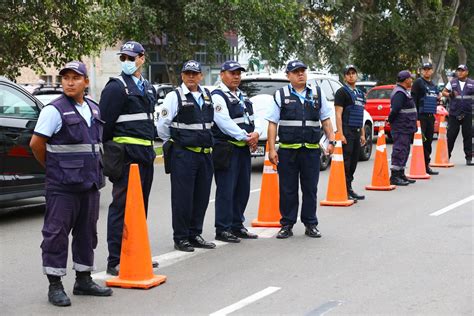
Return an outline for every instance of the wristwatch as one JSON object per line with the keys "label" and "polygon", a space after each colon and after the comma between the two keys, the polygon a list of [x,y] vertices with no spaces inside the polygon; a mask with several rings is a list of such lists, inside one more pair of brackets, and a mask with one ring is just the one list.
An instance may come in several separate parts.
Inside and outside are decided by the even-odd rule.
{"label": "wristwatch", "polygon": [[329,144],[335,146],[336,146],[337,142],[334,140],[330,141],[329,140]]}

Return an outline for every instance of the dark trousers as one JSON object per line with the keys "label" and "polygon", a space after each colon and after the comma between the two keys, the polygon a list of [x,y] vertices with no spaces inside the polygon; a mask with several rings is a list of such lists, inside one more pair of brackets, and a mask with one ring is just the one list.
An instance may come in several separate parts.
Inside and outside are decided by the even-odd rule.
{"label": "dark trousers", "polygon": [[205,215],[208,206],[213,174],[213,164],[211,154],[197,153],[175,146],[171,152],[171,192],[172,214],[173,238],[175,242],[193,237],[201,234]]}
{"label": "dark trousers", "polygon": [[447,139],[448,145],[448,152],[450,158],[457,137],[461,127],[463,139],[463,148],[465,155],[466,159],[472,159],[472,115],[466,114],[460,121],[456,116],[450,115],[449,114],[448,121]]}
{"label": "dark trousers", "polygon": [[301,183],[302,197],[301,220],[305,225],[318,224],[318,220],[316,214],[317,185],[318,185],[320,166],[320,150],[303,148],[297,149],[284,149],[280,148],[278,151],[279,162],[278,167],[280,198],[280,212],[282,217],[280,223],[284,226],[288,225],[293,226],[297,220],[299,201],[298,193],[299,187],[298,180]]}
{"label": "dark trousers", "polygon": [[42,228],[43,241],[41,245],[42,250],[43,270],[45,274],[61,276],[66,274],[66,269],[69,243],[68,238],[69,234],[72,230],[72,244],[73,268],[77,271],[92,271],[95,269],[94,264],[94,250],[97,245],[97,222],[99,214],[99,203],[100,193],[96,188],[83,192],[65,192],[49,190],[46,191],[46,210],[43,229]]}
{"label": "dark trousers", "polygon": [[426,166],[428,166],[430,162],[430,158],[432,151],[432,143],[434,131],[435,118],[434,114],[429,114],[421,113],[418,118],[420,122],[423,142],[424,153],[424,157]]}
{"label": "dark trousers", "polygon": [[248,146],[242,147],[234,146],[230,162],[229,168],[225,170],[215,170],[216,194],[215,221],[216,233],[220,233],[224,231],[237,230],[244,227],[243,223],[245,222],[244,212],[248,202],[250,191],[251,163],[251,158]]}
{"label": "dark trousers", "polygon": [[[108,266],[113,267],[120,263],[120,259],[122,240],[125,210],[130,164],[136,163],[130,160],[124,165],[121,177],[113,180],[113,184],[112,195],[113,199],[108,211],[107,238],[109,254],[108,259]],[[154,169],[153,162],[149,164],[138,164],[143,194],[145,210],[145,215],[147,215],[149,196],[151,189],[153,179]]]}
{"label": "dark trousers", "polygon": [[359,158],[360,150],[361,149],[360,138],[361,133],[360,128],[343,127],[344,136],[345,136],[347,143],[342,145],[343,149],[344,165],[346,181],[346,185],[347,189],[351,189],[351,184],[354,178],[354,174],[356,170]]}
{"label": "dark trousers", "polygon": [[392,146],[391,165],[392,165],[391,169],[396,170],[404,170],[409,156],[410,151],[410,147],[412,140],[413,134],[409,134],[394,132],[392,130],[393,148]]}

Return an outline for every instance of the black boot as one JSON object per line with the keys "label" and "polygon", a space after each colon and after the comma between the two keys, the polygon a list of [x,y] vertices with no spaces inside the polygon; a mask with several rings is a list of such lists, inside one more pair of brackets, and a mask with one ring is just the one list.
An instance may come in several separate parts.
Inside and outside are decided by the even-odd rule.
{"label": "black boot", "polygon": [[71,302],[69,298],[65,292],[61,280],[60,276],[56,276],[48,275],[49,282],[50,282],[48,294],[48,301],[52,304],[56,306],[70,306]]}
{"label": "black boot", "polygon": [[393,185],[402,186],[406,186],[410,183],[409,182],[404,180],[401,176],[403,173],[403,171],[401,170],[395,170],[391,169],[392,173],[390,179],[390,184]]}
{"label": "black boot", "polygon": [[90,271],[82,272],[76,271],[76,281],[74,285],[73,292],[74,295],[80,295],[103,296],[111,296],[113,292],[109,287],[103,287],[95,283],[92,279]]}
{"label": "black boot", "polygon": [[407,178],[403,169],[402,171],[401,169],[400,174],[401,179],[402,179],[410,184],[412,184],[416,182],[416,180]]}
{"label": "black boot", "polygon": [[426,165],[426,173],[430,175],[437,175],[440,173],[436,171],[435,171],[432,169],[431,169],[429,165]]}

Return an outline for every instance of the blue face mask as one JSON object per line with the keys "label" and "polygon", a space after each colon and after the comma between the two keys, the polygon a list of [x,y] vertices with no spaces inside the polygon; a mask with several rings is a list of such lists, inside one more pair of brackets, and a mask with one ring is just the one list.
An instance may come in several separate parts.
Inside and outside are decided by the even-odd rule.
{"label": "blue face mask", "polygon": [[121,62],[121,67],[123,72],[127,75],[131,75],[137,70],[137,66],[135,65],[135,61],[131,62],[133,61],[125,60],[127,61]]}

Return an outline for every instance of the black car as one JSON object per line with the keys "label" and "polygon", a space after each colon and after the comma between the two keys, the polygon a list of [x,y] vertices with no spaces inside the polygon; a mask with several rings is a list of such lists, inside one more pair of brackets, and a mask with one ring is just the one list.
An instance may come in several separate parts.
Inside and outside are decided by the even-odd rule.
{"label": "black car", "polygon": [[29,146],[33,131],[43,104],[22,87],[12,82],[5,78],[0,77],[0,202],[42,196],[45,194],[44,184],[45,180],[45,173],[44,169],[35,159]]}

